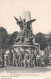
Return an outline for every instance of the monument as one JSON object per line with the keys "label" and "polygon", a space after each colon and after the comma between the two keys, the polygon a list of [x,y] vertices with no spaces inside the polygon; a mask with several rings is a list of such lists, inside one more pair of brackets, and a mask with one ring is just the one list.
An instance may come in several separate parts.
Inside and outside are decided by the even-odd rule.
{"label": "monument", "polygon": [[[25,17],[26,21],[26,22],[30,20],[31,20],[31,13],[28,11],[24,11],[23,14],[22,19],[24,19]],[[32,23],[30,26],[32,30]]]}
{"label": "monument", "polygon": [[[35,37],[34,36],[33,32],[32,32],[32,25],[31,25],[36,19],[33,19],[31,20],[31,15],[29,11],[26,12],[24,12],[24,15],[23,15],[24,17],[22,18],[20,17],[20,20],[16,18],[14,15],[15,20],[15,19],[17,24],[19,25],[21,32],[18,34],[17,38],[15,39],[15,42],[13,47],[14,47],[14,49],[17,49],[20,48],[20,49],[23,48],[23,49],[33,48],[34,49],[34,44],[33,41]],[[27,16],[29,17],[29,14],[30,14],[30,18],[28,19]],[[28,15],[27,14],[28,14]],[[26,15],[26,16],[25,16]]]}

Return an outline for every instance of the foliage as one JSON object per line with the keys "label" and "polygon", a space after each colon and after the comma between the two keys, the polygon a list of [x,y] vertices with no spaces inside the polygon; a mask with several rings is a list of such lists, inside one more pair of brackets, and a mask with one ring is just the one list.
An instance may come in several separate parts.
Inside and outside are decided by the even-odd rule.
{"label": "foliage", "polygon": [[16,38],[18,34],[18,32],[16,31],[11,34],[8,34],[8,33],[5,28],[1,27],[0,28],[0,49],[8,49],[12,47]]}
{"label": "foliage", "polygon": [[39,32],[39,34],[38,32],[35,36],[35,42],[39,44],[40,44],[40,49],[43,50],[45,49],[47,45],[47,41],[45,37],[44,38],[44,34],[43,34]]}
{"label": "foliage", "polygon": [[1,27],[0,28],[0,49],[2,49],[7,48],[6,41],[7,37],[8,39],[8,34],[5,28]]}

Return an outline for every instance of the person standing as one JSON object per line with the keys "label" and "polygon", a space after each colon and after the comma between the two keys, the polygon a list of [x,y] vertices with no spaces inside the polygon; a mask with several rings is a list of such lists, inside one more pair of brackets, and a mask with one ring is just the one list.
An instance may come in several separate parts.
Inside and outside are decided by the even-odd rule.
{"label": "person standing", "polygon": [[34,53],[33,47],[30,51],[31,52],[30,57],[30,63],[31,67],[35,66],[35,62]]}
{"label": "person standing", "polygon": [[26,52],[24,56],[24,65],[25,67],[29,67],[29,54],[26,50]]}
{"label": "person standing", "polygon": [[15,60],[16,58],[16,53],[14,49],[13,54],[13,66],[16,66]]}

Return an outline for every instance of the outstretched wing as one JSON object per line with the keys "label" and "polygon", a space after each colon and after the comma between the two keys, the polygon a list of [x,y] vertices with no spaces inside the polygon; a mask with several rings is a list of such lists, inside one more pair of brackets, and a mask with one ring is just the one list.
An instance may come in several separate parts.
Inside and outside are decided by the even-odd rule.
{"label": "outstretched wing", "polygon": [[21,24],[23,22],[19,21],[14,15],[15,21],[16,19],[17,24]]}
{"label": "outstretched wing", "polygon": [[31,26],[30,26],[32,22],[33,22],[37,19],[34,19],[27,22],[27,24],[29,30]]}
{"label": "outstretched wing", "polygon": [[17,23],[20,27],[20,29],[23,29],[23,22],[18,20],[14,15],[14,17]]}
{"label": "outstretched wing", "polygon": [[26,23],[29,25],[37,19],[34,19],[29,21]]}
{"label": "outstretched wing", "polygon": [[16,21],[19,21],[15,16],[14,17]]}

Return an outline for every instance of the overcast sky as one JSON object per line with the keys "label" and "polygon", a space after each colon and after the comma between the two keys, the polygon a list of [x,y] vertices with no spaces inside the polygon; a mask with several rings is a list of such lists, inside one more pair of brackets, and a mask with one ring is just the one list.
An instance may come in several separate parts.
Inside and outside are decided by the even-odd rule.
{"label": "overcast sky", "polygon": [[23,12],[27,10],[31,12],[31,17],[32,19],[36,19],[36,20],[32,25],[34,35],[35,34],[39,32],[45,33],[49,33],[50,30],[51,32],[51,0],[0,0],[0,27],[2,27],[7,28],[5,29],[9,32],[7,33],[13,33],[15,31],[20,31],[19,26],[17,25],[15,20],[14,17],[15,15],[18,19],[20,15],[21,17],[23,13]]}

